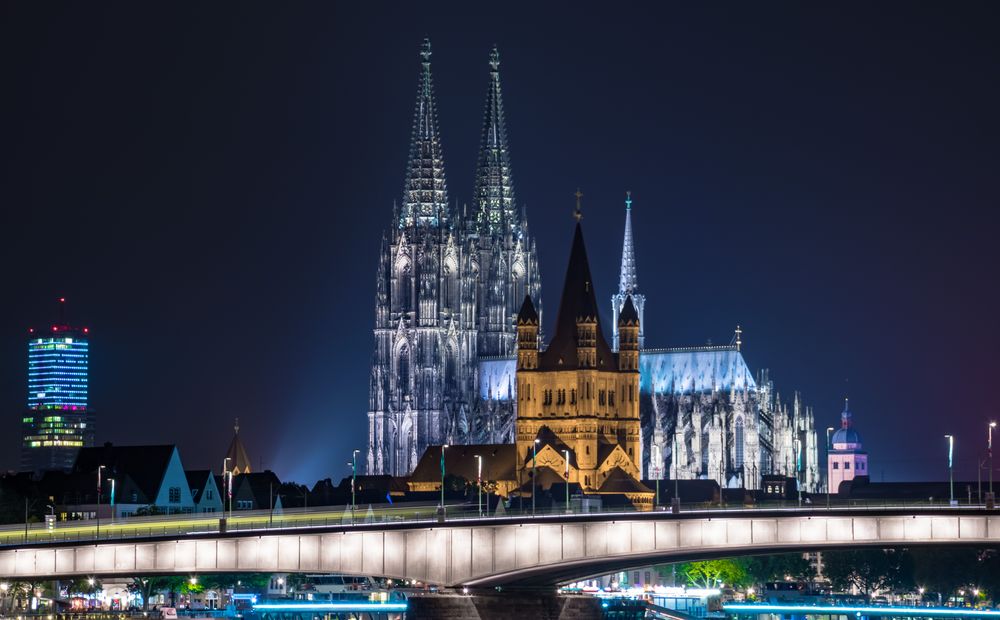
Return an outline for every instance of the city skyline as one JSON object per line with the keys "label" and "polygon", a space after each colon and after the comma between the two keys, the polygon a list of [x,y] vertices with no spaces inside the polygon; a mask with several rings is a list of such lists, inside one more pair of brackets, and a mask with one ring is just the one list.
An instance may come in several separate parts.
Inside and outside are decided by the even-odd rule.
{"label": "city skyline", "polygon": [[[8,162],[5,203],[24,203],[11,230],[51,230],[47,253],[30,253],[41,241],[26,234],[3,247],[13,292],[0,320],[0,429],[3,469],[15,467],[24,389],[24,346],[29,326],[44,323],[56,297],[69,298],[71,322],[91,326],[90,401],[99,411],[98,444],[176,443],[192,466],[219,468],[237,416],[250,454],[285,479],[341,478],[350,450],[365,448],[374,274],[382,229],[399,197],[412,115],[415,52],[425,32],[434,43],[438,115],[453,197],[471,203],[487,54],[496,42],[504,59],[505,106],[518,190],[538,240],[544,297],[553,303],[568,247],[574,189],[580,186],[596,288],[610,294],[618,288],[625,192],[631,191],[636,261],[644,292],[647,341],[673,346],[724,344],[741,324],[746,359],[799,389],[815,408],[817,430],[837,425],[846,394],[865,437],[874,480],[946,478],[946,432],[956,435],[956,476],[975,478],[975,451],[985,449],[987,422],[1000,414],[990,395],[998,292],[988,284],[998,257],[989,237],[996,195],[989,171],[996,160],[998,86],[975,80],[999,55],[984,26],[954,17],[934,25],[968,42],[958,49],[921,37],[934,12],[910,6],[906,24],[891,21],[889,9],[872,8],[864,25],[834,10],[796,8],[770,23],[749,9],[672,8],[662,22],[675,38],[660,42],[640,15],[623,11],[606,26],[577,15],[570,22],[592,37],[550,41],[540,27],[519,27],[512,16],[456,34],[444,11],[380,26],[370,15],[335,15],[366,26],[351,34],[329,13],[312,23],[293,9],[281,16],[274,40],[251,47],[265,16],[254,11],[217,41],[208,33],[223,14],[174,15],[192,41],[178,52],[164,23],[146,32],[111,28],[72,62],[64,55],[82,36],[68,23],[99,18],[67,7],[47,26],[29,7],[10,7],[10,20],[30,26],[8,38],[20,50],[42,28],[43,51],[14,76],[23,96],[4,103],[8,116],[23,119],[12,142],[22,156]],[[622,33],[633,45],[598,45],[597,33]],[[65,108],[51,103],[62,82],[75,105]],[[218,84],[211,79],[228,62],[239,67]],[[700,41],[684,27],[709,32],[718,47]],[[131,60],[115,53],[116,42],[139,51]],[[108,141],[97,140],[94,117],[108,129]],[[540,24],[558,25],[557,15],[541,12]],[[51,82],[32,83],[32,74],[57,75]],[[87,239],[85,252],[71,244],[77,234]],[[850,47],[836,35],[853,27]],[[610,300],[599,300],[605,321]],[[135,73],[147,61],[157,70]]]}

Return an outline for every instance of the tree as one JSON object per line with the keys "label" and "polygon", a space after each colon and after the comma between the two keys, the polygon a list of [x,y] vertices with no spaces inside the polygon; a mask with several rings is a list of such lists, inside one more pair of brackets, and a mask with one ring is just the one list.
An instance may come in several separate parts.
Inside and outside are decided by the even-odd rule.
{"label": "tree", "polygon": [[844,591],[855,588],[867,596],[877,591],[912,587],[913,577],[913,561],[908,552],[900,550],[854,549],[850,550],[835,550],[824,552],[824,571],[834,588]]}
{"label": "tree", "polygon": [[66,590],[68,595],[91,595],[101,590],[103,586],[100,581],[92,578],[75,578],[67,583]]}
{"label": "tree", "polygon": [[916,584],[929,592],[941,593],[943,598],[963,587],[977,584],[978,578],[979,553],[973,548],[940,548],[923,547],[911,549],[910,553],[914,564],[914,579]]}
{"label": "tree", "polygon": [[789,577],[794,580],[807,579],[812,575],[813,570],[808,560],[798,553],[790,553],[788,554],[780,554],[757,556],[753,556],[746,559],[745,568],[751,580],[756,583],[762,583],[782,581]]}
{"label": "tree", "polygon": [[696,562],[682,563],[677,566],[677,574],[687,581],[690,585],[703,588],[714,588],[724,584],[739,586],[746,582],[748,574],[741,561],[728,558],[719,559]]}

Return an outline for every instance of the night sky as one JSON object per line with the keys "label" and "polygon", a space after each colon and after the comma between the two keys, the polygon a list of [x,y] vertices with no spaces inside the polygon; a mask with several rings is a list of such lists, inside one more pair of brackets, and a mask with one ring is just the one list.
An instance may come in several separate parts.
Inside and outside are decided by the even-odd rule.
{"label": "night sky", "polygon": [[645,294],[648,347],[728,343],[737,322],[744,327],[745,357],[753,370],[767,368],[784,398],[797,388],[815,409],[818,429],[836,425],[847,393],[877,480],[946,478],[946,433],[956,434],[957,476],[973,479],[990,417],[1000,418],[997,211],[1000,200],[1000,6],[995,3],[690,3],[585,11],[581,3],[269,3],[38,3],[25,0],[0,7],[0,146],[0,468],[16,468],[26,384],[26,331],[56,318],[56,297],[67,296],[71,321],[91,327],[91,402],[98,411],[98,442],[178,444],[186,467],[220,467],[236,415],[253,462],[300,482],[346,475],[351,449],[364,449],[378,248],[395,200],[401,197],[423,36],[433,40],[433,73],[451,200],[470,202],[486,90],[488,50],[498,44],[516,191],[538,241],[547,319],[554,318],[572,234],[573,191],[582,188],[585,235],[602,310],[617,284],[626,189],[632,191],[640,288]]}

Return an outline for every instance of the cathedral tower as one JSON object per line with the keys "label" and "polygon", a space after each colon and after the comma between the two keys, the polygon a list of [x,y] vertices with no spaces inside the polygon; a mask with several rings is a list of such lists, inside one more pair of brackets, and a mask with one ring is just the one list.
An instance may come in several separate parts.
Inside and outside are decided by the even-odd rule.
{"label": "cathedral tower", "polygon": [[407,475],[428,445],[463,441],[469,425],[469,395],[476,392],[476,344],[473,314],[475,290],[466,284],[473,278],[473,269],[460,235],[459,222],[449,205],[442,146],[438,132],[431,72],[431,42],[425,40],[421,50],[421,64],[410,151],[401,206],[394,210],[392,226],[383,239],[377,274],[375,345],[370,382],[368,472]]}
{"label": "cathedral tower", "polygon": [[620,339],[618,324],[619,315],[624,306],[626,298],[631,297],[636,312],[639,320],[638,347],[644,349],[644,308],[645,296],[637,292],[638,286],[631,220],[631,192],[627,192],[626,203],[625,227],[620,274],[619,292],[612,296],[613,339],[612,346],[614,351],[619,351]]}
{"label": "cathedral tower", "polygon": [[[473,220],[467,224],[470,254],[473,258],[473,267],[478,275],[476,290],[476,310],[478,353],[481,357],[510,356],[515,352],[517,310],[525,295],[530,295],[537,310],[541,308],[540,281],[535,242],[529,235],[524,211],[518,209],[515,198],[500,82],[498,50],[494,46],[489,59],[489,81],[480,148],[475,176]],[[511,438],[495,437],[490,440],[503,441]]]}

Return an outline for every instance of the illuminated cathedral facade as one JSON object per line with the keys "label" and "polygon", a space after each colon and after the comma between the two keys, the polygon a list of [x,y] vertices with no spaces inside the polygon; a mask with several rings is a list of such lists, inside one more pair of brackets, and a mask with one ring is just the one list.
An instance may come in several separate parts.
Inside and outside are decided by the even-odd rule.
{"label": "illuminated cathedral facade", "polygon": [[[408,476],[428,446],[440,445],[516,443],[518,312],[527,296],[539,316],[538,347],[543,356],[541,283],[535,244],[523,209],[516,203],[500,85],[499,56],[495,48],[489,56],[487,98],[471,206],[459,209],[449,199],[431,75],[431,43],[423,42],[415,115],[402,201],[393,207],[391,224],[383,236],[376,278],[375,346],[370,374],[368,473]],[[627,303],[637,325],[640,432],[631,456],[642,479],[715,479],[723,486],[757,488],[762,474],[778,474],[797,478],[805,491],[821,487],[813,413],[796,393],[789,403],[779,397],[765,370],[754,376],[743,359],[740,329],[729,345],[656,349],[645,347],[645,297],[639,290],[632,227],[632,200],[627,198],[619,291],[611,297],[611,350],[617,355],[622,344],[621,315]]]}

